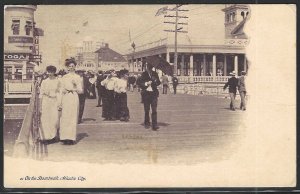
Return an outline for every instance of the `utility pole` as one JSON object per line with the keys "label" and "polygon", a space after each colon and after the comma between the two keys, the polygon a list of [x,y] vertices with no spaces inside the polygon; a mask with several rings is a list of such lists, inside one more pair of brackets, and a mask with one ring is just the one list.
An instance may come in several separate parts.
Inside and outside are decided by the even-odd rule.
{"label": "utility pole", "polygon": [[177,62],[178,58],[177,47],[177,33],[187,33],[187,31],[182,31],[183,27],[179,27],[178,29],[178,25],[188,25],[188,23],[181,22],[181,23],[177,21],[181,18],[187,19],[189,17],[185,16],[179,16],[179,11],[190,11],[188,10],[181,9],[177,9],[183,5],[181,4],[176,4],[176,7],[172,9],[168,9],[168,11],[175,11],[175,16],[173,15],[166,15],[163,17],[175,17],[175,22],[172,22],[166,21],[163,23],[171,24],[175,24],[175,30],[165,30],[163,31],[170,32],[175,32],[175,43],[174,62],[174,71],[173,73],[176,77],[177,75]]}

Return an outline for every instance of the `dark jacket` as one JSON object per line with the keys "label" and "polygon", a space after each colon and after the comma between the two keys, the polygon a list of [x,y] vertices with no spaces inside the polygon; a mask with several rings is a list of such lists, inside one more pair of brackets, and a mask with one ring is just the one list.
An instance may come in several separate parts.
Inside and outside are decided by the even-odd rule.
{"label": "dark jacket", "polygon": [[87,97],[89,95],[88,91],[90,83],[89,82],[88,78],[85,76],[81,77],[83,78],[83,94]]}
{"label": "dark jacket", "polygon": [[177,86],[178,84],[178,79],[175,77],[173,77],[172,80],[173,85]]}
{"label": "dark jacket", "polygon": [[234,77],[231,77],[225,85],[223,89],[226,89],[229,85],[229,93],[236,93],[238,84],[238,79]]}
{"label": "dark jacket", "polygon": [[97,77],[96,84],[96,88],[98,89],[102,89],[100,88],[104,86],[101,86],[101,82],[105,79],[104,75],[98,75]]}
{"label": "dark jacket", "polygon": [[147,87],[145,84],[146,82],[151,81],[152,81],[151,88],[152,86],[153,91],[157,96],[157,97],[159,96],[159,92],[157,88],[161,83],[157,73],[155,71],[151,71],[151,78],[149,75],[147,71],[143,72],[140,78],[140,86],[143,91],[146,91]]}
{"label": "dark jacket", "polygon": [[238,86],[239,92],[246,92],[245,79],[245,77],[243,76],[239,78],[238,81]]}

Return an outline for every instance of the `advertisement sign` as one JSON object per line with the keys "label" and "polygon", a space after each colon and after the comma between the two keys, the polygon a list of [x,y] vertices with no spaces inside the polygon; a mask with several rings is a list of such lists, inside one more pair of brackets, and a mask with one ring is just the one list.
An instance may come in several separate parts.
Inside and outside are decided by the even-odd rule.
{"label": "advertisement sign", "polygon": [[24,60],[28,60],[29,56],[29,54],[19,53],[8,53],[4,54],[4,60],[18,60],[16,61]]}
{"label": "advertisement sign", "polygon": [[8,43],[33,43],[33,37],[19,36],[9,36],[8,39]]}
{"label": "advertisement sign", "polygon": [[41,62],[41,57],[42,59],[41,55],[30,55],[29,60],[35,62]]}

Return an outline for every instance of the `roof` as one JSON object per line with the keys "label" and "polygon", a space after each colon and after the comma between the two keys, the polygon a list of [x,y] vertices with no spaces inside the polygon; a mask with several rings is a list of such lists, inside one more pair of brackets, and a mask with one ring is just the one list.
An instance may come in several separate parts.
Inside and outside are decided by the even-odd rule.
{"label": "roof", "polygon": [[110,62],[126,62],[125,58],[122,55],[111,49],[107,46],[101,48],[94,52],[97,53],[98,53],[98,57],[99,61]]}

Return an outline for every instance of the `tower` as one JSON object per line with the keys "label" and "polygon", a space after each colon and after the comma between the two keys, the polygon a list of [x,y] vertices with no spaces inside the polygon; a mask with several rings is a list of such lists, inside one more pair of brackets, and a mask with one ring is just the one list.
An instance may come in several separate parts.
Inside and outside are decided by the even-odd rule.
{"label": "tower", "polygon": [[244,32],[243,31],[243,27],[249,14],[249,6],[244,4],[226,4],[224,9],[222,11],[226,12],[225,13],[225,24],[224,22],[225,28],[225,39],[245,39],[247,38]]}

